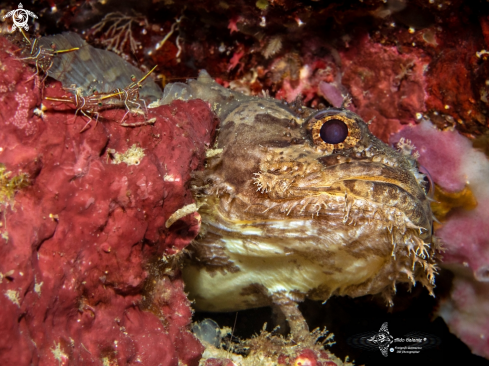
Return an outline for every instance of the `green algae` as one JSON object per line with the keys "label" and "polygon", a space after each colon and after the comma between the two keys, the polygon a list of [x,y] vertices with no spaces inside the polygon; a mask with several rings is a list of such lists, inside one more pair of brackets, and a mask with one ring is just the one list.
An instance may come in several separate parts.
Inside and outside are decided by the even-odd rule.
{"label": "green algae", "polygon": [[6,210],[9,206],[13,205],[13,200],[15,193],[21,189],[26,187],[29,185],[28,176],[26,173],[21,173],[12,177],[12,172],[8,171],[7,170],[4,164],[0,163],[0,210],[3,217],[3,223],[0,222],[0,236],[7,241],[8,239],[8,233],[6,229],[6,223],[5,214]]}

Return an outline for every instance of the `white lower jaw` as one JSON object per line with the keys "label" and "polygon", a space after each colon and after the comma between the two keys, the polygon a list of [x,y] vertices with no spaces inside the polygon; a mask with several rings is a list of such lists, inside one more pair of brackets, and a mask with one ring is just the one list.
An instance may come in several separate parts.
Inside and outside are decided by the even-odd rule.
{"label": "white lower jaw", "polygon": [[[218,228],[210,226],[206,229],[222,236],[220,242],[231,263],[239,271],[233,272],[225,270],[211,270],[191,264],[185,266],[183,273],[189,297],[196,300],[196,309],[207,311],[232,311],[267,305],[267,297],[276,292],[292,293],[305,295],[314,289],[327,287],[329,294],[333,292],[341,294],[347,286],[363,283],[374,276],[386,262],[385,256],[371,254],[377,246],[386,246],[385,239],[364,246],[371,253],[359,259],[348,252],[348,244],[362,239],[358,236],[365,236],[364,230],[351,230],[345,231],[334,229],[334,225],[327,231],[319,224],[319,220],[283,220],[267,222],[258,226],[247,225],[240,232],[235,232],[229,228]],[[284,233],[282,235],[267,235],[271,231]]]}

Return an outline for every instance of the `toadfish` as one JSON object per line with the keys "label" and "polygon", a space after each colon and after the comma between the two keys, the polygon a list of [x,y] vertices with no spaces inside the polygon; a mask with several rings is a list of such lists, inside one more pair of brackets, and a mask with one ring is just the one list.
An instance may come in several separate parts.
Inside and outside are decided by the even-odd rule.
{"label": "toadfish", "polygon": [[398,282],[421,283],[432,293],[436,271],[436,242],[432,236],[432,213],[430,207],[429,187],[409,149],[395,150],[372,135],[366,123],[355,113],[343,108],[315,110],[305,108],[295,109],[275,99],[249,96],[221,87],[203,70],[197,80],[167,85],[161,104],[166,104],[175,99],[202,99],[208,102],[222,122],[214,149],[209,151],[205,170],[194,174],[193,189],[202,220],[201,232],[192,245],[190,257],[183,270],[186,289],[197,310],[220,312],[240,310],[270,305],[278,306],[284,313],[293,333],[301,335],[309,329],[296,304],[306,298],[324,301],[334,295],[355,297],[371,294],[382,294],[390,304]]}

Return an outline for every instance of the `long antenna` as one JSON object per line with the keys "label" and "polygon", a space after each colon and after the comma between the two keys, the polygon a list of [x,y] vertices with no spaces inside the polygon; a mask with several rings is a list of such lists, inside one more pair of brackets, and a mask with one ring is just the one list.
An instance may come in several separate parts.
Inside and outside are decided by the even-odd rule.
{"label": "long antenna", "polygon": [[140,84],[156,69],[158,65],[156,65],[145,75],[137,82],[134,82],[128,86],[128,89]]}

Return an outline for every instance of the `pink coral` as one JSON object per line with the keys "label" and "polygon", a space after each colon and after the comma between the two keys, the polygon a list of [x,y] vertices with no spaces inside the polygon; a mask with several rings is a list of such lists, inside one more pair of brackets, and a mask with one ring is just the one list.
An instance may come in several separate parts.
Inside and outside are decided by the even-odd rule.
{"label": "pink coral", "polygon": [[[83,117],[74,118],[74,111],[63,105],[48,105],[48,109],[36,116],[33,112],[40,104],[40,94],[33,81],[26,81],[34,72],[12,57],[13,48],[4,38],[0,38],[1,81],[15,87],[1,92],[0,161],[15,173],[23,171],[29,174],[31,185],[16,194],[14,204],[5,212],[8,241],[1,238],[0,253],[0,300],[3,310],[0,316],[0,332],[5,336],[0,341],[0,363],[24,365],[90,364],[94,365],[140,363],[148,365],[196,364],[203,348],[189,331],[191,312],[175,260],[198,232],[201,223],[198,214],[193,213],[179,220],[167,230],[164,223],[175,211],[193,202],[188,187],[191,171],[200,167],[217,122],[206,104],[200,101],[180,102],[150,110],[148,118],[157,118],[153,126],[125,128],[118,124],[125,112],[121,109],[104,112],[100,121],[83,134],[78,133],[85,122]],[[114,152],[123,154],[134,146],[141,148],[144,154],[137,165],[115,164]],[[47,95],[64,94],[58,82],[49,84]],[[129,122],[142,119],[131,116]]]}
{"label": "pink coral", "polygon": [[489,196],[487,185],[489,178],[489,162],[484,154],[473,149],[468,139],[454,131],[440,131],[428,122],[424,120],[420,125],[406,128],[392,137],[391,142],[395,143],[402,137],[412,141],[420,155],[419,161],[430,173],[435,183],[447,191],[455,192],[463,189],[466,185],[470,188],[478,202],[477,208],[470,210],[459,209],[451,214],[446,221],[434,233],[442,240],[445,250],[443,257],[443,265],[455,273],[455,278],[450,298],[443,301],[439,312],[449,326],[451,331],[460,337],[476,354],[489,358],[488,324],[489,320],[489,287],[487,283],[489,279]]}
{"label": "pink coral", "polygon": [[429,122],[423,122],[418,125],[409,127],[404,129],[399,133],[394,135],[390,138],[390,142],[394,144],[398,142],[401,137],[412,141],[420,155],[418,160],[429,172],[434,181],[445,189],[451,192],[459,191],[463,189],[467,180],[467,177],[463,169],[465,152],[471,149],[471,142],[466,138],[454,131],[440,131]]}
{"label": "pink coral", "polygon": [[473,353],[489,359],[489,336],[488,332],[489,326],[489,283],[474,282],[470,273],[467,275],[458,275],[454,279],[450,298],[443,299],[440,305],[439,314],[449,326],[451,331],[455,334],[466,344],[470,347]]}
{"label": "pink coral", "polygon": [[232,70],[239,64],[241,59],[245,54],[244,50],[240,49],[234,53],[229,62],[228,71],[228,72]]}
{"label": "pink coral", "polygon": [[332,106],[338,108],[342,106],[344,98],[337,84],[335,83],[327,83],[323,81],[321,81],[318,86],[319,92]]}

